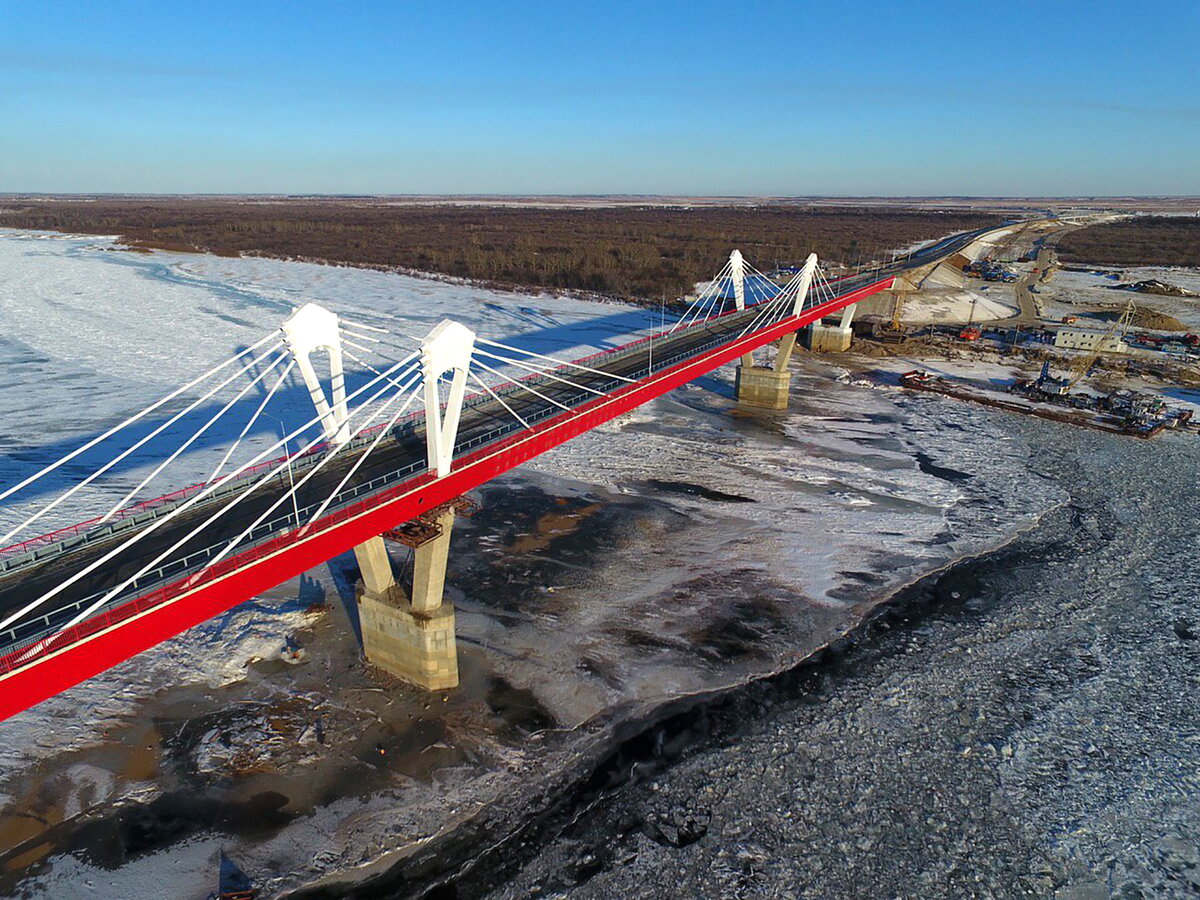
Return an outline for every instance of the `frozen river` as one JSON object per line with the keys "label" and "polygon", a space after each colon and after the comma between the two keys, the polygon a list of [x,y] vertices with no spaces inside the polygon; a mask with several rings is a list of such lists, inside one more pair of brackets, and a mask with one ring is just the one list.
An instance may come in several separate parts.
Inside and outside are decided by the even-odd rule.
{"label": "frozen river", "polygon": [[[418,694],[364,670],[345,611],[355,575],[351,558],[339,558],[0,726],[0,889],[53,898],[143,895],[149,884],[174,897],[203,897],[212,888],[217,851],[223,846],[271,896],[321,882],[369,878],[455,832],[500,837],[602,758],[622,730],[675,699],[720,690],[793,665],[855,624],[874,603],[921,575],[1006,542],[1064,501],[1063,491],[1027,471],[1028,443],[1000,417],[869,386],[829,363],[802,356],[794,366],[792,407],[784,414],[747,414],[732,402],[732,368],[719,371],[549,453],[483,490],[481,513],[457,531],[449,580],[458,615],[463,687],[442,698]],[[638,308],[557,296],[527,296],[378,272],[268,260],[121,251],[104,239],[0,232],[0,443],[4,481],[78,443],[256,339],[308,300],[397,334],[420,335],[448,316],[488,337],[573,356],[619,342],[656,319]],[[124,477],[63,504],[65,520],[83,519],[129,481]],[[277,659],[283,644],[305,648],[305,663],[287,667]],[[195,469],[204,473],[208,457],[197,447]]]}

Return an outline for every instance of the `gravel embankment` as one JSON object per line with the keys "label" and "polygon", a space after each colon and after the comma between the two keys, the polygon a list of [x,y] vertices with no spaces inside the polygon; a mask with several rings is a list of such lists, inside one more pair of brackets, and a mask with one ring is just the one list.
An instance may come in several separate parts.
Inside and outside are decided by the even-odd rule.
{"label": "gravel embankment", "polygon": [[1005,549],[928,579],[907,593],[902,610],[883,618],[848,652],[756,689],[704,717],[707,734],[675,764],[633,779],[587,808],[563,817],[564,824],[493,897],[1046,897],[1071,898],[1195,896],[1200,890],[1200,691],[1200,573],[1196,570],[1197,445],[1190,435],[1142,442],[1013,419],[1035,448],[1030,468],[1070,492],[1071,502]]}

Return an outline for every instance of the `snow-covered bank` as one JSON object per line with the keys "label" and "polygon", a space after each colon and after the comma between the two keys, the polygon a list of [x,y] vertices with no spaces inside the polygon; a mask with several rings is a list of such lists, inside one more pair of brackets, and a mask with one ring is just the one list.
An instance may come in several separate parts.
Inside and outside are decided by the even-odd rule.
{"label": "snow-covered bank", "polygon": [[1084,271],[1058,270],[1051,281],[1039,287],[1041,297],[1046,304],[1047,314],[1052,318],[1079,313],[1081,308],[1118,307],[1131,299],[1139,305],[1175,317],[1193,332],[1200,331],[1200,298],[1137,293],[1113,288],[1119,285],[1151,280],[1157,280],[1194,292],[1200,292],[1200,269],[1179,267],[1172,268],[1146,267],[1115,269],[1098,267]]}

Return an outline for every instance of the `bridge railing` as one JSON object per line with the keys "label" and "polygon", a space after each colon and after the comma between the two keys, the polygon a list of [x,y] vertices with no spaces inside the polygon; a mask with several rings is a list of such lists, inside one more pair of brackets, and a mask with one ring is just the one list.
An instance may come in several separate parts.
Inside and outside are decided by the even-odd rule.
{"label": "bridge railing", "polygon": [[[0,549],[0,574],[103,537],[107,537],[151,522],[209,486],[209,481],[184,487],[164,495],[132,504],[109,517],[97,517]],[[288,463],[300,472],[317,463],[328,444],[323,441],[301,453],[285,455],[261,462],[249,468],[207,497],[204,502],[213,502],[243,490],[247,481],[257,477],[264,471]],[[659,331],[618,347],[602,350],[572,362],[593,367],[620,357],[634,355],[655,340],[665,341],[670,332]],[[518,393],[533,385],[557,387],[556,379],[545,374],[531,373],[492,390],[503,398]],[[739,311],[734,308],[691,324],[675,334],[691,333],[697,327],[710,327],[719,322],[738,316],[749,318],[772,297]],[[480,446],[518,427],[515,422],[456,445],[456,452]],[[369,444],[386,423],[366,428],[346,446],[350,450]],[[659,367],[706,350],[727,340],[726,335],[682,355],[676,354],[658,361]],[[476,391],[466,397],[463,406],[472,407],[488,402],[491,398],[486,392]],[[409,414],[392,426],[398,431],[424,418],[424,411]],[[572,374],[572,364],[564,363],[547,371],[563,378]],[[606,392],[627,382],[614,378],[591,388]],[[572,407],[593,395],[582,391],[563,404]],[[540,421],[555,411],[545,410],[525,416],[527,422]],[[644,377],[651,372],[648,368],[632,377]],[[416,469],[419,464],[415,463],[407,469]],[[349,490],[362,492],[361,486]]]}
{"label": "bridge railing", "polygon": [[[222,578],[243,567],[288,546],[299,538],[299,527],[307,515],[320,507],[316,502],[299,510],[299,519],[293,512],[256,527],[239,553],[205,569],[190,578],[178,579],[184,572],[227,547],[225,540],[163,566],[135,582],[123,597],[113,599],[105,608],[69,629],[57,633],[48,625],[52,617],[63,610],[81,608],[103,595],[99,593],[31,621],[45,621],[46,627],[9,644],[0,658],[0,675],[26,664],[30,649],[51,638],[52,642],[38,652],[75,643],[163,603],[184,592]],[[401,494],[434,480],[422,459],[340,492],[329,512],[316,524],[320,530],[327,530]],[[456,445],[465,462],[476,452],[496,453],[530,436],[514,422],[491,430]],[[729,334],[716,334],[709,340],[680,350],[663,362],[673,365],[730,342]],[[559,416],[563,410],[548,408],[530,413],[530,424]],[[604,392],[634,387],[629,382],[614,377],[601,385]],[[566,399],[572,407],[601,399],[585,391]],[[649,365],[626,376],[636,381],[654,374]],[[147,591],[150,586],[169,577],[177,580]],[[628,345],[593,355],[598,356],[628,349]],[[817,306],[833,306],[840,297]],[[15,636],[18,627],[8,632]],[[370,496],[353,502],[364,494]],[[129,595],[141,591],[135,598]]]}

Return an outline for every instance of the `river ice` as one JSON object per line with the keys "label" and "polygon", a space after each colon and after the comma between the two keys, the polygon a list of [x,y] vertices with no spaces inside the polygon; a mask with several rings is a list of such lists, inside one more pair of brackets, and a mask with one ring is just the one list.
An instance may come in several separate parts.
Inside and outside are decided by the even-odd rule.
{"label": "river ice", "polygon": [[[484,491],[485,511],[463,531],[461,581],[450,572],[461,643],[508,685],[531,696],[564,731],[553,750],[510,743],[438,771],[436,792],[421,778],[399,777],[368,800],[333,799],[269,837],[228,837],[210,829],[114,865],[72,855],[69,841],[23,884],[32,896],[95,896],[88,882],[133,896],[148,877],[169,885],[173,896],[205,895],[196,883],[220,841],[233,846],[244,865],[274,893],[365,864],[443,831],[457,816],[445,810],[497,803],[506,792],[543,778],[573,752],[571,729],[602,721],[608,727],[675,697],[724,687],[789,666],[853,624],[870,604],[924,573],[1005,542],[1063,499],[1053,486],[1028,477],[1024,440],[999,417],[961,405],[864,386],[826,362],[803,355],[794,366],[792,407],[784,414],[745,414],[732,401],[732,369],[727,367],[544,455]],[[107,239],[9,232],[0,234],[0,357],[5,375],[0,393],[0,477],[9,484],[276,327],[296,305],[314,300],[353,320],[420,336],[442,318],[455,317],[485,336],[571,357],[616,344],[654,322],[658,313],[562,296],[529,296],[378,272],[262,259],[120,251]],[[11,807],[22,777],[131,724],[167,685],[250,691],[248,660],[272,659],[290,635],[316,626],[307,598],[339,594],[339,568],[331,563],[0,725],[0,794]],[[87,800],[90,813],[163,793],[154,776],[103,781],[81,775],[56,789]],[[56,525],[93,515],[143,470],[131,470],[64,505]],[[207,475],[212,447],[181,458],[179,477]],[[496,600],[508,582],[524,583],[518,602]],[[583,521],[601,537],[566,543]],[[272,676],[272,691],[285,694],[293,669]],[[0,513],[9,525],[28,507],[14,503]],[[195,759],[222,758],[201,740]],[[297,390],[291,400],[307,418],[307,398]],[[532,516],[530,504],[543,502],[549,511]],[[455,745],[453,722],[441,742]]]}

